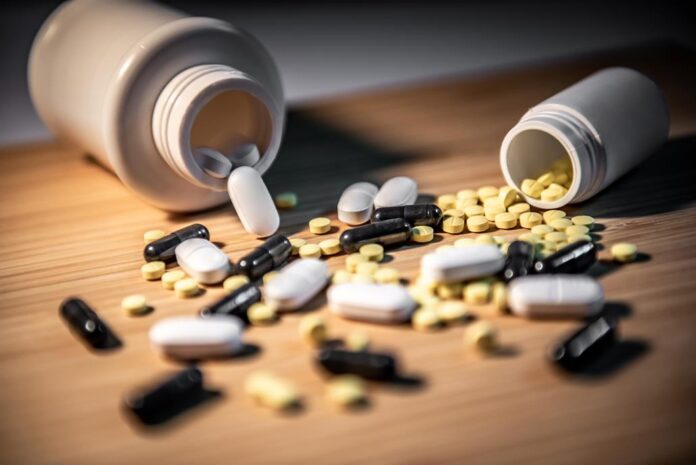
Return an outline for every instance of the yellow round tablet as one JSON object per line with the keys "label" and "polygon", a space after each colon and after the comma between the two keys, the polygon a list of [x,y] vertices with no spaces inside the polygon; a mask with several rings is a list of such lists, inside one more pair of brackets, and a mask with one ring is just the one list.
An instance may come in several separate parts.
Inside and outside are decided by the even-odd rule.
{"label": "yellow round tablet", "polygon": [[488,234],[478,234],[474,240],[475,243],[478,244],[492,245],[496,245],[496,243],[492,235]]}
{"label": "yellow round tablet", "polygon": [[561,219],[556,219],[551,221],[549,224],[552,227],[557,231],[565,231],[565,229],[573,224],[572,221],[566,218],[559,218]]}
{"label": "yellow round tablet", "polygon": [[562,242],[567,240],[567,236],[565,232],[559,231],[554,231],[544,235],[544,240],[549,241],[556,243]]}
{"label": "yellow round tablet", "polygon": [[165,236],[166,232],[162,230],[157,229],[155,230],[149,230],[144,233],[144,242],[146,245]]}
{"label": "yellow round tablet", "polygon": [[437,313],[440,320],[441,321],[446,324],[455,324],[467,320],[471,315],[465,303],[457,300],[448,300],[440,303],[435,307]]}
{"label": "yellow round tablet", "polygon": [[548,171],[539,176],[536,180],[539,183],[544,187],[548,187],[550,185],[555,181],[555,177],[552,171]]}
{"label": "yellow round tablet", "polygon": [[498,195],[499,202],[506,208],[510,206],[515,200],[517,196],[517,191],[513,188],[509,186],[505,186],[500,189]]}
{"label": "yellow round tablet", "polygon": [[478,305],[487,303],[490,297],[491,287],[490,283],[486,281],[475,281],[475,282],[468,283],[464,289],[464,300],[467,304],[474,305]]}
{"label": "yellow round tablet", "polygon": [[484,215],[489,222],[494,222],[496,215],[506,212],[505,207],[499,204],[494,205],[484,206]]}
{"label": "yellow round tablet", "polygon": [[121,302],[121,308],[130,316],[139,316],[147,313],[149,309],[145,296],[141,295],[131,295],[123,298]]}
{"label": "yellow round tablet", "polygon": [[495,282],[492,287],[492,293],[491,302],[493,306],[497,313],[502,314],[506,313],[507,307],[507,292],[506,285],[501,282]]}
{"label": "yellow round tablet", "polygon": [[263,284],[267,284],[272,280],[279,275],[279,271],[269,271],[262,276],[262,280]]}
{"label": "yellow round tablet", "polygon": [[333,274],[331,280],[332,284],[342,284],[351,282],[352,278],[352,274],[345,270],[336,270]]}
{"label": "yellow round tablet", "polygon": [[578,225],[585,226],[589,228],[591,230],[593,226],[595,221],[593,217],[586,215],[578,215],[580,216],[575,216],[571,218],[573,224]]}
{"label": "yellow round tablet", "polygon": [[564,218],[566,217],[566,213],[564,211],[560,210],[547,210],[542,214],[544,221],[546,224],[550,224],[551,221],[558,219]]}
{"label": "yellow round tablet", "polygon": [[533,244],[535,244],[541,240],[541,236],[538,235],[530,232],[531,233],[526,233],[520,234],[517,238],[517,240],[529,242]]}
{"label": "yellow round tablet", "polygon": [[476,244],[476,242],[474,238],[470,238],[466,237],[467,238],[462,238],[455,241],[454,244],[455,247],[465,247]]}
{"label": "yellow round tablet", "polygon": [[381,262],[384,257],[384,249],[381,245],[377,244],[368,244],[360,247],[359,250],[359,254],[366,258],[370,261],[377,262]]}
{"label": "yellow round tablet", "polygon": [[324,234],[329,232],[331,228],[331,220],[328,218],[322,217],[318,217],[309,221],[309,228],[311,233],[316,234]]}
{"label": "yellow round tablet", "polygon": [[434,309],[428,308],[422,308],[413,313],[411,320],[413,328],[419,331],[425,332],[437,329],[440,325],[440,320],[438,314]]}
{"label": "yellow round tablet", "polygon": [[297,206],[298,201],[298,197],[296,193],[292,192],[284,192],[276,195],[274,199],[276,207],[280,209],[291,209]]}
{"label": "yellow round tablet", "polygon": [[199,293],[200,289],[196,281],[190,278],[185,278],[176,282],[174,286],[175,294],[178,298],[187,298],[195,296]]}
{"label": "yellow round tablet", "polygon": [[356,274],[361,275],[373,276],[379,268],[379,265],[375,262],[369,261],[365,261],[367,262],[358,263],[356,267]]}
{"label": "yellow round tablet", "polygon": [[152,280],[156,280],[161,278],[165,272],[166,264],[162,261],[153,261],[143,264],[141,267],[141,273],[144,279],[151,281]]}
{"label": "yellow round tablet", "polygon": [[547,202],[554,202],[561,199],[567,194],[567,190],[564,189],[560,190],[553,189],[550,187],[543,190],[540,195],[540,200]]}
{"label": "yellow round tablet", "polygon": [[452,209],[448,209],[443,212],[443,218],[451,217],[464,218],[465,214],[463,210],[458,209],[454,208],[450,208]]}
{"label": "yellow round tablet", "polygon": [[370,344],[370,338],[368,334],[364,332],[358,331],[353,331],[348,334],[345,342],[346,346],[349,350],[356,351],[363,351],[368,349]]}
{"label": "yellow round tablet", "polygon": [[500,213],[495,216],[495,224],[497,228],[502,229],[514,229],[517,225],[517,218],[513,214],[505,212],[507,213]]}
{"label": "yellow round tablet", "polygon": [[351,273],[354,273],[358,264],[364,262],[368,261],[368,258],[359,253],[351,253],[346,259],[346,264],[345,262],[346,270]]}
{"label": "yellow round tablet", "polygon": [[319,244],[322,254],[328,256],[338,254],[341,250],[340,243],[338,239],[328,239],[320,242]]}
{"label": "yellow round tablet", "polygon": [[464,208],[464,212],[466,217],[469,218],[475,216],[480,216],[484,215],[484,207],[480,205],[472,205]]}
{"label": "yellow round tablet", "polygon": [[465,333],[465,341],[467,346],[478,350],[485,353],[494,351],[498,345],[497,340],[497,333],[494,327],[490,323],[483,321],[479,321],[469,326]]}
{"label": "yellow round tablet", "polygon": [[314,346],[319,346],[328,338],[328,330],[324,319],[315,315],[307,315],[300,320],[298,331],[301,338],[307,343]]}
{"label": "yellow round tablet", "polygon": [[489,224],[488,219],[484,216],[473,216],[468,218],[466,222],[468,230],[472,232],[486,232],[489,228]]}
{"label": "yellow round tablet", "polygon": [[437,198],[436,202],[437,206],[441,208],[443,211],[454,208],[456,204],[457,196],[450,194],[444,194],[446,195],[441,195]]}
{"label": "yellow round tablet", "polygon": [[373,277],[376,283],[381,284],[398,284],[400,279],[400,275],[398,271],[394,268],[388,267],[383,267],[378,269],[374,272]]}
{"label": "yellow round tablet", "polygon": [[367,393],[364,381],[359,377],[352,375],[342,375],[333,378],[326,384],[326,397],[331,404],[340,409],[349,409],[367,405]]}
{"label": "yellow round tablet", "polygon": [[351,277],[351,283],[358,284],[374,284],[375,280],[373,276],[372,275],[362,274],[353,274]]}
{"label": "yellow round tablet", "polygon": [[464,210],[467,208],[465,207],[475,206],[479,203],[477,198],[457,198],[457,200],[455,204],[455,208],[460,210]]}
{"label": "yellow round tablet", "polygon": [[543,185],[535,180],[529,180],[525,179],[522,183],[521,188],[523,193],[528,196],[534,198],[540,198],[541,192],[545,189]]}
{"label": "yellow round tablet", "polygon": [[412,229],[411,234],[411,241],[419,243],[427,243],[432,241],[434,236],[433,228],[429,226],[421,225],[422,226],[417,226]]}
{"label": "yellow round tablet", "polygon": [[265,326],[274,323],[277,319],[277,313],[275,307],[266,303],[257,302],[250,306],[247,311],[247,315],[250,323],[255,326]]}
{"label": "yellow round tablet", "polygon": [[519,202],[521,203],[516,203],[509,206],[507,210],[508,212],[513,214],[517,217],[519,217],[522,213],[529,212],[530,210],[530,206],[528,203],[524,202]]}
{"label": "yellow round tablet", "polygon": [[580,225],[572,225],[568,227],[567,227],[564,232],[569,236],[578,235],[585,235],[589,234],[590,229],[586,226]]}
{"label": "yellow round tablet", "polygon": [[223,288],[226,292],[230,293],[244,285],[249,283],[249,278],[244,275],[234,275],[227,278],[223,281]]}
{"label": "yellow round tablet", "polygon": [[302,258],[317,258],[321,257],[321,249],[318,244],[309,243],[300,247],[299,252],[299,256]]}
{"label": "yellow round tablet", "polygon": [[483,203],[484,209],[488,207],[501,207],[505,208],[505,206],[500,200],[498,196],[494,196],[492,197],[488,197],[483,200]]}
{"label": "yellow round tablet", "polygon": [[298,255],[299,253],[299,249],[304,245],[307,243],[305,239],[299,238],[291,238],[290,241],[292,248],[292,255]]}
{"label": "yellow round tablet", "polygon": [[171,290],[174,289],[175,283],[181,279],[185,279],[186,275],[182,270],[173,270],[164,273],[161,278],[162,286],[163,288]]}
{"label": "yellow round tablet", "polygon": [[465,223],[462,218],[454,217],[449,217],[444,219],[442,223],[442,227],[443,231],[449,234],[458,234],[463,232]]}
{"label": "yellow round tablet", "polygon": [[436,290],[437,296],[443,299],[458,299],[462,298],[463,289],[463,285],[460,283],[442,283],[437,285]]}
{"label": "yellow round tablet", "polygon": [[497,196],[499,191],[497,187],[493,186],[482,186],[484,187],[480,187],[477,191],[478,195],[482,202],[485,198]]}
{"label": "yellow round tablet", "polygon": [[460,199],[474,199],[478,200],[478,194],[475,190],[471,189],[464,189],[457,192],[457,198]]}
{"label": "yellow round tablet", "polygon": [[612,257],[617,261],[624,263],[626,263],[634,261],[637,255],[637,248],[634,244],[628,243],[619,243],[612,245],[611,250]]}
{"label": "yellow round tablet", "polygon": [[519,222],[521,227],[529,229],[532,229],[533,227],[541,225],[543,218],[541,214],[536,212],[524,212],[519,215]]}
{"label": "yellow round tablet", "polygon": [[586,234],[577,234],[575,235],[567,235],[567,241],[569,244],[572,243],[579,241],[585,241],[592,242],[592,239],[590,235]]}
{"label": "yellow round tablet", "polygon": [[546,224],[538,224],[540,225],[533,226],[531,229],[531,233],[538,235],[543,237],[546,234],[555,231],[552,227]]}

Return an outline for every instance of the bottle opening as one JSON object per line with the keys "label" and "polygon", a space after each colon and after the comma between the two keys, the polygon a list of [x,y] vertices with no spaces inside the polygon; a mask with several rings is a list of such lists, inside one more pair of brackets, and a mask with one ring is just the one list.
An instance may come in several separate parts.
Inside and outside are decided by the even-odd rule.
{"label": "bottle opening", "polygon": [[507,182],[524,195],[526,201],[535,207],[548,209],[563,206],[573,199],[577,190],[577,182],[575,182],[575,165],[572,152],[562,140],[562,136],[540,128],[522,128],[518,126],[507,134],[501,149],[501,165]]}

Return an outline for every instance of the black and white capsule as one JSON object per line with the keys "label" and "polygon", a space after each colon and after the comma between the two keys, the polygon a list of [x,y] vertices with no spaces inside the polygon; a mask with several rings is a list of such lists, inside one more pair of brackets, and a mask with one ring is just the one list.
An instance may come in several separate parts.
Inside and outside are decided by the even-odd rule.
{"label": "black and white capsule", "polygon": [[614,318],[603,315],[594,319],[565,339],[553,345],[548,352],[550,360],[565,369],[571,371],[581,370],[599,358],[609,348],[617,341],[617,324]]}
{"label": "black and white capsule", "polygon": [[234,316],[240,319],[244,322],[248,324],[248,318],[247,311],[251,305],[260,301],[262,296],[259,288],[252,283],[246,283],[210,306],[204,308],[200,311],[201,316],[218,315]]}
{"label": "black and white capsule", "polygon": [[597,247],[593,242],[584,240],[572,243],[540,261],[537,261],[534,265],[535,273],[577,274],[575,273],[582,273],[591,267],[597,260]]}
{"label": "black and white capsule", "polygon": [[280,234],[276,234],[268,239],[262,244],[241,259],[237,266],[237,272],[245,275],[253,280],[259,278],[268,272],[286,263],[292,252],[292,246],[288,238]]}
{"label": "black and white capsule", "polygon": [[505,265],[502,271],[502,277],[507,282],[519,277],[525,276],[533,271],[535,248],[534,244],[526,241],[513,241],[508,247]]}
{"label": "black and white capsule", "polygon": [[340,244],[345,253],[350,253],[358,251],[361,246],[368,244],[377,243],[384,246],[397,245],[408,241],[411,234],[411,226],[404,218],[396,218],[388,220],[382,221],[346,230],[340,235]]}
{"label": "black and white capsule", "polygon": [[108,328],[93,309],[85,302],[81,298],[72,297],[65,300],[60,307],[60,313],[62,317],[73,331],[77,334],[94,348],[103,348],[107,342],[109,334]]}
{"label": "black and white capsule", "polygon": [[425,225],[435,227],[440,221],[443,214],[442,210],[437,205],[431,204],[417,204],[413,205],[378,208],[374,213],[371,220],[373,223],[397,218],[402,218],[408,222],[411,226],[416,226]]}
{"label": "black and white capsule", "polygon": [[353,351],[330,348],[319,350],[317,357],[317,362],[326,370],[331,373],[336,375],[345,374],[353,374],[367,379],[384,381],[395,378],[397,374],[397,364],[395,358],[389,354],[364,351]]}
{"label": "black and white capsule", "polygon": [[200,224],[192,224],[171,233],[146,245],[143,254],[146,261],[157,261],[172,262],[176,260],[175,250],[178,245],[188,239],[199,238],[209,240],[210,236],[207,228]]}
{"label": "black and white capsule", "polygon": [[171,416],[177,411],[181,410],[194,403],[193,400],[203,392],[203,374],[199,369],[192,367],[183,370],[168,378],[154,387],[124,396],[124,405],[143,422],[147,424],[156,423]]}

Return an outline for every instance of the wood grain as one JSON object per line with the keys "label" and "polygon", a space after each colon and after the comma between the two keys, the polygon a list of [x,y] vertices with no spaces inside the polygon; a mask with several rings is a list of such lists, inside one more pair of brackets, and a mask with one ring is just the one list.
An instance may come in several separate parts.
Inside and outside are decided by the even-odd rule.
{"label": "wood grain", "polygon": [[[597,463],[626,464],[693,463],[696,456],[696,342],[695,233],[696,59],[693,54],[665,46],[576,59],[568,62],[372,92],[322,102],[291,112],[284,147],[267,179],[272,192],[298,191],[301,206],[281,218],[284,232],[318,242],[304,227],[311,216],[332,214],[342,187],[363,178],[381,181],[395,174],[415,177],[424,193],[437,195],[468,187],[503,183],[496,158],[501,137],[530,106],[597,69],[613,64],[630,65],[651,75],[665,90],[673,115],[671,140],[659,153],[593,200],[570,210],[595,215],[604,228],[601,242],[634,241],[647,259],[627,266],[596,270],[621,321],[622,342],[605,369],[579,379],[561,376],[550,369],[542,356],[548,344],[577,325],[572,322],[531,322],[511,317],[488,317],[500,330],[509,355],[482,360],[463,351],[463,326],[429,334],[415,333],[407,327],[383,327],[339,320],[327,314],[323,298],[312,303],[309,310],[327,315],[333,335],[341,337],[356,329],[369,333],[376,347],[396,350],[406,373],[422,379],[422,386],[372,386],[372,407],[358,414],[336,414],[323,399],[324,379],[312,366],[310,353],[296,335],[300,315],[288,315],[275,327],[250,329],[247,340],[261,348],[257,356],[203,363],[209,385],[224,394],[158,429],[145,430],[128,421],[118,406],[123,393],[147,383],[178,366],[155,355],[148,346],[147,331],[158,318],[191,314],[224,294],[219,287],[210,287],[202,297],[185,302],[139,276],[143,231],[154,228],[171,230],[194,221],[203,222],[234,260],[259,243],[244,232],[230,207],[192,215],[170,215],[146,205],[78,150],[55,143],[1,150],[0,157],[0,386],[0,462],[9,464],[268,463],[442,464]],[[92,354],[75,340],[58,317],[58,304],[68,295],[81,295],[96,308],[123,340],[123,348],[108,354]],[[294,416],[280,416],[256,407],[241,392],[243,377],[255,369],[269,369],[294,381],[305,396],[305,409]],[[413,279],[422,253],[458,238],[444,235],[436,243],[390,252],[391,264]],[[128,318],[119,309],[120,298],[131,293],[144,293],[156,310],[144,318]],[[344,256],[327,260],[333,270],[343,266]]]}

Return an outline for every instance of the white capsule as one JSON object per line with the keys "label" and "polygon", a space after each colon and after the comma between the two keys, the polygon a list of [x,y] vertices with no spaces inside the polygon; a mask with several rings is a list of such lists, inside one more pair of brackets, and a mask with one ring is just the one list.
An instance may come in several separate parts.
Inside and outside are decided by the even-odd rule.
{"label": "white capsule", "polygon": [[195,149],[194,156],[201,168],[209,175],[216,178],[223,179],[229,175],[233,168],[233,164],[229,159],[219,152],[213,149],[205,147],[200,147]]}
{"label": "white capsule", "polygon": [[505,261],[505,257],[496,245],[475,244],[465,248],[453,248],[426,254],[421,261],[421,275],[433,281],[444,283],[461,281],[495,274],[503,268]]}
{"label": "white capsule", "polygon": [[260,159],[260,154],[256,144],[242,144],[230,157],[236,166],[254,166]]}
{"label": "white capsule", "polygon": [[368,182],[358,182],[347,187],[343,192],[339,200],[337,207],[339,221],[351,225],[357,225],[362,224],[368,221],[372,215],[374,200],[378,190],[377,186]]}
{"label": "white capsule", "polygon": [[518,315],[530,318],[571,317],[583,318],[596,314],[602,309],[604,302],[604,294],[602,286],[593,278],[581,275],[560,275],[545,275],[527,276],[512,280],[508,287],[508,305],[512,312]]}
{"label": "white capsule", "polygon": [[278,213],[272,198],[260,175],[254,168],[243,166],[233,170],[228,179],[228,193],[240,220],[246,231],[261,237],[271,236],[278,229],[280,221]]}
{"label": "white capsule", "polygon": [[385,182],[379,190],[374,200],[374,204],[375,208],[409,205],[414,204],[417,198],[418,192],[417,182],[408,177],[401,176],[392,178]]}
{"label": "white capsule", "polygon": [[415,309],[417,305],[404,286],[395,285],[363,284],[347,283],[331,286],[327,293],[330,309],[335,313],[346,318],[386,323],[395,323],[407,321]]}
{"label": "white capsule", "polygon": [[243,346],[242,339],[243,323],[236,317],[212,315],[205,318],[191,317],[174,317],[161,320],[152,327],[149,333],[150,342],[154,349],[169,357],[181,359],[192,359],[223,356],[239,352]]}
{"label": "white capsule", "polygon": [[276,306],[279,310],[290,311],[300,308],[321,291],[328,281],[330,272],[326,263],[317,259],[300,259],[283,268],[274,278],[265,285],[264,294],[266,301]]}
{"label": "white capsule", "polygon": [[200,238],[193,238],[184,241],[175,248],[175,253],[177,262],[186,273],[198,283],[207,284],[213,284],[221,282],[230,274],[231,266],[229,259],[224,252],[208,240]]}

